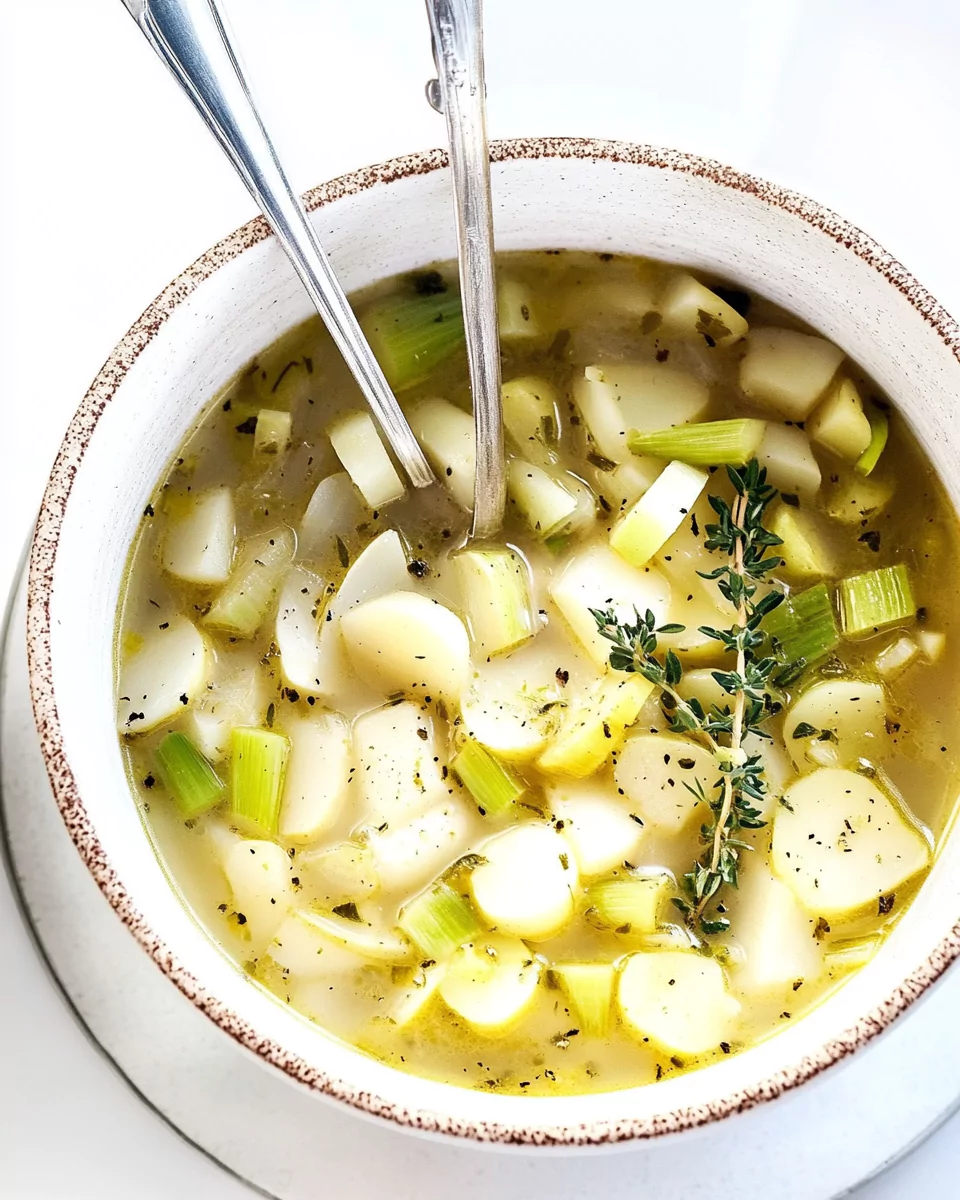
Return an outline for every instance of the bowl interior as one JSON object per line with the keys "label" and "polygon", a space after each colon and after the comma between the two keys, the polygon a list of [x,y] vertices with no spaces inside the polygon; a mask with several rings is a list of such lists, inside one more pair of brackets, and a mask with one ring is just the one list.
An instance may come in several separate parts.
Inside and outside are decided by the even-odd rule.
{"label": "bowl interior", "polygon": [[[693,1125],[789,1088],[867,1040],[931,982],[958,950],[952,926],[960,895],[960,843],[949,838],[925,886],[875,960],[827,1002],[769,1041],[711,1067],[646,1088],[587,1097],[540,1099],[484,1095],[400,1074],[335,1041],[251,983],[196,924],[156,858],[129,793],[116,738],[113,707],[114,614],[129,546],[155,481],[211,396],[257,351],[311,313],[308,301],[276,243],[256,223],[228,239],[172,284],[118,346],[72,424],[49,486],[33,555],[29,632],[35,708],[58,802],[80,851],[120,916],[173,980],[237,1041],[297,1079],[370,1112],[422,1128],[498,1141],[585,1143],[654,1134]],[[843,347],[897,401],[960,508],[960,449],[952,398],[960,389],[953,322],[878,247],[816,206],[698,160],[609,144],[542,141],[498,146],[493,171],[497,240],[500,249],[568,248],[650,255],[717,272],[784,305]],[[456,253],[447,172],[436,153],[361,174],[311,193],[315,225],[348,290]]]}

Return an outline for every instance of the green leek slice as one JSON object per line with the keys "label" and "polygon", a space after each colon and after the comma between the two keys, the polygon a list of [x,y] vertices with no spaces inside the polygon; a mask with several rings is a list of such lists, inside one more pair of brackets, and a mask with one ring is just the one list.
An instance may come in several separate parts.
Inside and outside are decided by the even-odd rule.
{"label": "green leek slice", "polygon": [[655,432],[644,433],[634,429],[628,433],[627,444],[632,453],[676,460],[692,466],[716,466],[723,465],[742,466],[756,454],[766,429],[766,421],[754,419],[731,419],[676,426]]}
{"label": "green leek slice", "polygon": [[237,727],[232,731],[231,792],[232,812],[241,822],[256,829],[269,838],[277,835],[286,767],[290,746],[288,739],[282,734],[254,727]]}
{"label": "green leek slice", "polygon": [[212,766],[184,733],[175,731],[165,735],[157,748],[157,755],[161,776],[174,797],[178,807],[186,819],[195,818],[218,804],[225,794],[225,785]]}

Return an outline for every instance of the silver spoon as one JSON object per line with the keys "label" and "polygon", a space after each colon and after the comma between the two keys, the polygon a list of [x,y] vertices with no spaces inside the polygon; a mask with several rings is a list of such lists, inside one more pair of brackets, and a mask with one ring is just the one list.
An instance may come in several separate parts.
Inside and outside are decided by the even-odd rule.
{"label": "silver spoon", "polygon": [[123,0],[148,42],[173,74],[243,180],[287,254],[367,400],[384,435],[414,486],[424,487],[435,478],[371,350],[300,201],[290,185],[256,107],[225,26],[217,0]]}
{"label": "silver spoon", "polygon": [[476,476],[471,537],[480,539],[496,534],[502,524],[506,493],[501,404],[501,381],[489,160],[485,120],[485,91],[482,43],[482,0],[426,0],[439,79],[428,84],[427,95],[431,104],[445,115],[449,141],[459,255],[460,280],[476,435]]}

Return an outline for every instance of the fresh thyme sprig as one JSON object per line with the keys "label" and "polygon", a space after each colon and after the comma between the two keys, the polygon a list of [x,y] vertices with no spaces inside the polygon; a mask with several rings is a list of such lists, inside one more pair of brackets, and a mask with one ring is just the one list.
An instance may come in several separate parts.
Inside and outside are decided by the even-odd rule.
{"label": "fresh thyme sprig", "polygon": [[[708,496],[718,522],[706,525],[705,549],[726,556],[728,561],[709,572],[698,572],[704,579],[715,580],[722,596],[736,608],[736,622],[726,631],[702,625],[700,632],[722,644],[723,652],[736,655],[735,669],[713,671],[713,677],[734,703],[707,709],[697,698],[684,699],[677,690],[684,669],[676,653],[668,649],[662,661],[657,657],[658,636],[681,633],[685,626],[674,624],[656,626],[654,613],[636,614],[636,624],[621,622],[613,609],[590,609],[600,633],[613,644],[609,662],[615,670],[640,673],[660,688],[662,705],[672,731],[697,737],[715,755],[719,774],[713,798],[708,798],[698,780],[696,788],[684,784],[697,800],[709,804],[714,819],[701,827],[701,839],[706,848],[683,879],[685,895],[674,900],[689,922],[709,936],[730,928],[717,894],[724,885],[737,887],[741,852],[752,848],[737,834],[764,826],[758,805],[765,799],[766,787],[762,755],[747,755],[742,746],[747,735],[768,736],[761,726],[781,708],[770,688],[779,686],[792,669],[762,651],[767,640],[761,629],[763,619],[783,601],[783,594],[767,578],[783,561],[767,552],[782,540],[762,526],[765,511],[778,492],[766,482],[766,472],[754,458],[742,469],[726,468],[737,497],[732,506],[719,495]],[[716,900],[715,908],[708,916],[707,909]]]}

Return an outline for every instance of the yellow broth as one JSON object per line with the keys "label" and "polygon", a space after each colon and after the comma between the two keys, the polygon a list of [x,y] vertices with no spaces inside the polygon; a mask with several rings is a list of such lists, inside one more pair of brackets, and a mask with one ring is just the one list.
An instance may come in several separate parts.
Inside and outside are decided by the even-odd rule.
{"label": "yellow broth", "polygon": [[[695,857],[704,853],[697,818],[676,831],[645,817],[643,796],[625,796],[615,777],[616,750],[580,784],[522,760],[508,764],[527,786],[523,801],[498,814],[484,813],[448,764],[465,731],[454,702],[412,693],[436,744],[457,826],[449,857],[410,883],[379,888],[315,882],[317,854],[348,841],[376,845],[360,786],[346,786],[320,837],[280,842],[290,866],[275,925],[253,931],[224,872],[224,856],[244,838],[264,837],[232,813],[230,746],[208,754],[227,789],[224,801],[186,821],[158,766],[158,745],[173,729],[198,742],[198,718],[232,687],[244,721],[281,735],[334,711],[347,728],[367,711],[397,700],[345,665],[332,693],[314,695],[288,684],[277,645],[275,592],[251,637],[233,636],[208,624],[210,609],[224,585],[191,584],[164,568],[164,540],[196,498],[217,487],[232,490],[237,562],[250,539],[285,528],[297,533],[317,484],[343,470],[325,430],[340,414],[363,409],[360,394],[318,320],[310,320],[267,348],[209,403],[159,484],[133,546],[117,622],[120,673],[170,621],[185,617],[201,632],[207,658],[201,683],[174,712],[144,733],[137,730],[135,696],[118,701],[119,724],[133,795],[171,881],[213,939],[279,1000],[345,1041],[412,1073],[493,1092],[546,1095],[602,1091],[648,1083],[735,1053],[801,1017],[870,957],[908,902],[927,867],[855,911],[829,919],[785,887],[804,974],[777,964],[769,987],[754,982],[765,943],[756,930],[763,892],[752,897],[748,880],[771,877],[771,839],[783,810],[779,797],[797,781],[780,714],[768,724],[777,758],[764,827],[743,834],[754,850],[742,854],[740,891],[723,891],[730,931],[708,936],[689,930],[672,900]],[[574,383],[591,364],[639,364],[686,373],[706,390],[699,421],[744,416],[783,421],[744,395],[738,380],[749,337],[716,342],[704,329],[665,322],[657,304],[678,269],[613,256],[552,251],[499,256],[500,271],[528,301],[540,333],[503,339],[503,379],[535,376],[556,388],[560,410],[550,471],[568,471],[588,486],[595,512],[576,533],[547,547],[511,502],[501,539],[528,563],[537,634],[502,657],[515,663],[517,686],[540,690],[560,711],[602,674],[551,599],[551,588],[571,560],[607,543],[628,502],[574,398]],[[953,733],[960,689],[953,601],[960,587],[958,525],[941,485],[898,413],[853,363],[840,366],[869,405],[889,409],[890,437],[870,480],[891,494],[880,510],[849,523],[829,516],[832,500],[857,475],[850,462],[814,444],[823,485],[790,509],[812,514],[830,570],[804,580],[781,570],[775,578],[791,591],[905,563],[919,611],[872,633],[845,638],[779,697],[785,711],[816,682],[851,678],[883,688],[883,734],[855,769],[892,798],[900,820],[936,847],[951,819],[958,788],[958,756]],[[572,914],[552,936],[521,939],[538,982],[515,1016],[496,1029],[480,1028],[444,1001],[441,983],[409,1022],[397,1019],[398,1007],[435,969],[416,946],[393,958],[334,955],[335,967],[300,972],[282,964],[275,933],[290,906],[396,939],[398,912],[446,870],[515,824],[548,826],[573,855],[552,805],[559,793],[588,786],[635,821],[639,833],[630,860],[574,881]],[[317,630],[356,558],[384,531],[398,531],[410,569],[409,587],[463,614],[453,559],[463,543],[470,518],[449,492],[450,476],[441,471],[440,484],[373,509],[356,496],[362,515],[320,551],[295,562],[321,579],[314,612]],[[721,1037],[695,1053],[678,1050],[655,1021],[648,1032],[624,1020],[620,978],[630,956],[655,956],[672,947],[717,966],[730,1008]],[[597,921],[591,890],[599,880],[668,871],[654,935]],[[613,990],[605,1032],[588,1031],[555,966],[613,963]],[[469,412],[466,364],[462,347],[399,397],[407,409],[424,397],[441,397]],[[291,443],[278,453],[255,453],[253,429],[263,409],[290,413]],[[800,323],[759,296],[750,296],[748,325],[803,330]],[[663,735],[668,725],[655,689],[624,736]],[[411,280],[398,278],[353,299],[361,314],[393,294],[414,292]],[[900,674],[878,674],[878,655],[902,638],[909,661]],[[683,658],[688,669],[731,666],[715,644]],[[722,468],[711,476],[703,494],[733,495]],[[470,897],[470,862],[449,876],[454,889]],[[436,271],[454,289],[455,268],[443,264]],[[487,668],[474,645],[472,671]]]}

